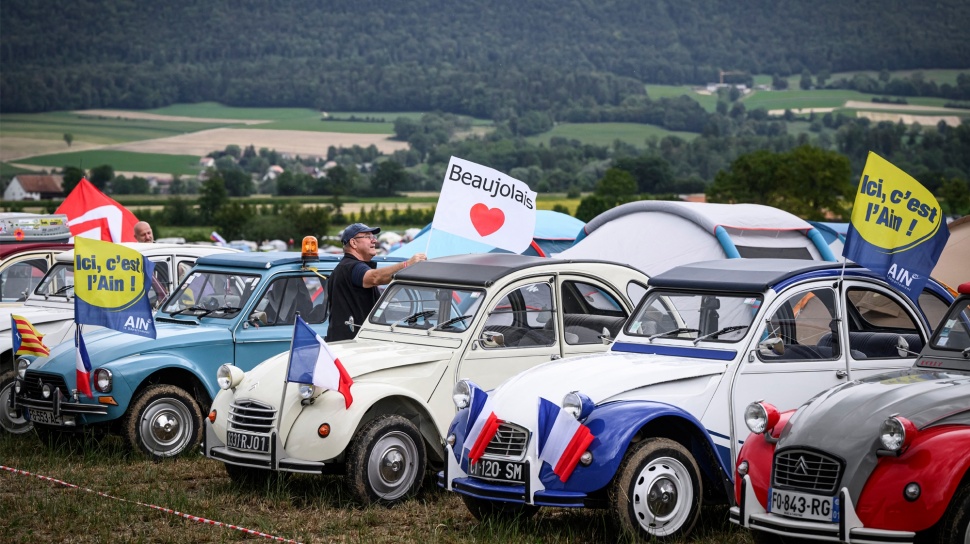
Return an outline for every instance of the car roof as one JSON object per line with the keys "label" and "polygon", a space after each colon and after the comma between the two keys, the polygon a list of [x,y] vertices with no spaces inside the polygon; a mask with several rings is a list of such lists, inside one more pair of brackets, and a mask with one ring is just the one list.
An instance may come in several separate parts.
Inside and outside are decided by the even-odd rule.
{"label": "car roof", "polygon": [[[205,266],[232,267],[255,269],[267,269],[277,266],[291,264],[300,264],[304,261],[300,252],[238,252],[203,256],[196,261],[196,265]],[[330,254],[320,254],[317,261],[309,260],[310,265],[314,262],[338,262],[342,259],[342,255]],[[378,263],[404,261],[405,259],[397,257],[376,256],[372,260]]]}
{"label": "car roof", "polygon": [[[215,252],[238,253],[238,250],[219,246],[204,245],[180,244],[139,243],[122,243],[121,245],[135,250],[144,255],[179,253],[190,255],[202,252],[208,253]],[[57,262],[69,262],[74,260],[74,249],[60,253],[56,257]]]}
{"label": "car roof", "polygon": [[[478,287],[488,287],[505,276],[513,272],[535,267],[583,263],[602,263],[606,261],[554,259],[507,253],[483,253],[447,256],[420,262],[395,273],[394,280],[429,282],[445,282]],[[611,263],[620,266],[629,266],[616,263]]]}
{"label": "car roof", "polygon": [[[673,268],[650,278],[649,285],[653,287],[712,290],[725,290],[749,292],[761,292],[785,280],[808,272],[841,269],[843,263],[794,259],[750,259],[740,258],[697,262]],[[859,269],[857,265],[848,264],[846,268]]]}
{"label": "car roof", "polygon": [[3,242],[0,246],[0,258],[6,258],[10,256],[29,251],[42,250],[69,250],[73,248],[73,244],[66,243],[48,242],[12,243]]}

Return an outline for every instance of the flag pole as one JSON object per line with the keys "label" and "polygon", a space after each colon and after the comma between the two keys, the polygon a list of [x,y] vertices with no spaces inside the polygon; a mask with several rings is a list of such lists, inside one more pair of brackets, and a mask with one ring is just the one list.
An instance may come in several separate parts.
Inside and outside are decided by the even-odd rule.
{"label": "flag pole", "polygon": [[431,227],[429,227],[425,254],[428,255],[428,254],[430,247],[430,242],[433,231],[433,222]]}
{"label": "flag pole", "polygon": [[281,398],[278,409],[278,416],[276,426],[278,432],[280,428],[283,410],[283,405],[288,386],[289,381],[288,379],[293,357],[293,346],[296,332],[296,328],[298,325],[299,314],[297,312],[297,319],[294,320],[293,334],[291,338],[291,345],[290,345],[288,361],[285,374],[284,375],[284,386],[282,390]]}

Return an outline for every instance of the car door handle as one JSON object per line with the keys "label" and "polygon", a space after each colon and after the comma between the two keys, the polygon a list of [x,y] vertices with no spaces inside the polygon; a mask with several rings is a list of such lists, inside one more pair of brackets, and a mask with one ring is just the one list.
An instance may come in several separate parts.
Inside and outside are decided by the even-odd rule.
{"label": "car door handle", "polygon": [[557,354],[553,354],[550,356],[550,360],[556,360],[561,359],[561,355]]}
{"label": "car door handle", "polygon": [[836,373],[836,377],[840,379],[844,379],[848,376],[848,372],[845,370],[837,370]]}

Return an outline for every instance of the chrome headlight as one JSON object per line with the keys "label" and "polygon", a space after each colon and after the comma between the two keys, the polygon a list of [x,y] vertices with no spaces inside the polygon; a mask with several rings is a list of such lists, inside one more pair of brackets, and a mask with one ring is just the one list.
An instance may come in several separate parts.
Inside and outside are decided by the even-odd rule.
{"label": "chrome headlight", "polygon": [[475,387],[473,383],[468,380],[460,380],[454,386],[452,395],[455,406],[460,410],[469,406],[471,398],[472,388]]}
{"label": "chrome headlight", "polygon": [[779,420],[779,412],[773,405],[759,401],[751,403],[746,407],[744,417],[746,425],[752,433],[761,434],[772,429]]}
{"label": "chrome headlight", "polygon": [[912,440],[916,432],[915,425],[907,419],[897,415],[893,415],[886,419],[882,424],[880,430],[880,440],[883,446],[888,450],[895,452],[899,452],[905,448]]}
{"label": "chrome headlight", "polygon": [[46,399],[51,397],[52,393],[52,389],[50,385],[45,383],[42,387],[42,396]]}
{"label": "chrome headlight", "polygon": [[595,406],[592,400],[585,395],[576,391],[565,394],[562,403],[562,408],[576,419],[582,421],[587,418]]}
{"label": "chrome headlight", "polygon": [[308,399],[312,397],[314,393],[315,386],[311,384],[299,384],[299,392],[300,396],[304,399]]}
{"label": "chrome headlight", "polygon": [[17,370],[19,378],[24,378],[25,374],[25,370],[31,365],[31,361],[22,357],[17,359]]}
{"label": "chrome headlight", "polygon": [[112,372],[110,370],[103,368],[98,368],[94,373],[94,385],[96,390],[101,393],[108,393],[112,390],[113,378]]}
{"label": "chrome headlight", "polygon": [[239,385],[245,376],[244,372],[236,366],[228,364],[222,364],[217,371],[217,383],[221,389],[226,390],[233,388]]}

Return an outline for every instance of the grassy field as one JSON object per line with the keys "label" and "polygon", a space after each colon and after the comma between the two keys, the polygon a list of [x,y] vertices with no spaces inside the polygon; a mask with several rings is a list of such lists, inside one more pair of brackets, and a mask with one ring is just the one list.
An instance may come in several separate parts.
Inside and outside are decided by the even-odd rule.
{"label": "grassy field", "polygon": [[205,123],[181,121],[163,121],[121,118],[117,117],[80,115],[69,112],[54,112],[35,114],[0,114],[3,136],[25,138],[52,140],[62,140],[65,133],[73,134],[75,140],[101,144],[114,144],[160,138],[219,127],[233,126],[233,123]]}
{"label": "grassy field", "polygon": [[[154,462],[129,452],[117,437],[87,443],[80,452],[46,447],[32,434],[14,436],[0,435],[0,465],[65,481],[80,488],[70,488],[32,476],[0,470],[0,532],[5,542],[148,542],[159,543],[269,541],[262,538],[246,537],[238,530],[205,524],[146,506],[152,505],[301,542],[382,543],[412,542],[429,543],[541,543],[622,541],[605,511],[544,509],[532,519],[498,523],[478,523],[455,495],[438,490],[429,474],[417,499],[394,508],[364,507],[350,503],[341,478],[297,475],[285,482],[260,488],[240,487],[230,481],[221,464],[193,454],[182,459]],[[751,537],[730,525],[725,507],[707,507],[691,541],[701,544],[748,544]]]}
{"label": "grassy field", "polygon": [[634,146],[644,148],[645,140],[652,137],[660,138],[670,135],[675,135],[688,140],[695,138],[699,135],[694,133],[670,131],[653,125],[630,123],[562,123],[557,125],[549,132],[527,138],[530,142],[548,145],[552,137],[559,137],[571,140],[577,140],[585,144],[604,146],[610,146],[616,139]]}
{"label": "grassy field", "polygon": [[661,98],[674,98],[686,95],[690,98],[698,102],[707,112],[715,112],[718,99],[717,95],[702,95],[695,92],[694,87],[689,86],[649,85],[645,86],[648,97],[654,100]]}
{"label": "grassy field", "polygon": [[65,166],[75,166],[87,169],[93,167],[107,164],[112,166],[116,171],[154,172],[193,176],[199,174],[198,156],[184,155],[149,154],[110,150],[92,150],[52,154],[17,160],[17,163],[28,164],[60,169]]}

